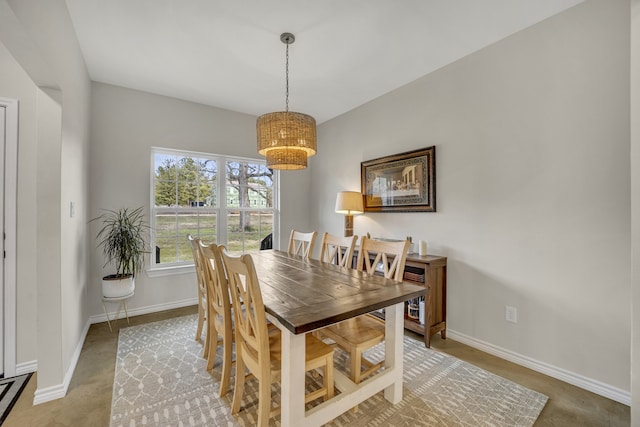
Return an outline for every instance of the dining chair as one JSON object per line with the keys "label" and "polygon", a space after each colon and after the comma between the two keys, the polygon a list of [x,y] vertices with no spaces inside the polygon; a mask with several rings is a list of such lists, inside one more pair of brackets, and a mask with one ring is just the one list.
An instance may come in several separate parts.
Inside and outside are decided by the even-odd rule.
{"label": "dining chair", "polygon": [[231,368],[233,363],[232,359],[233,343],[233,333],[232,308],[228,283],[221,256],[221,251],[225,247],[214,244],[207,245],[200,241],[200,248],[203,260],[206,286],[208,298],[208,329],[212,334],[209,340],[209,345],[207,370],[212,370],[215,360],[218,345],[222,345],[222,358],[221,381],[219,392],[220,397],[226,395],[230,384]]}
{"label": "dining chair", "polygon": [[[203,327],[207,318],[208,309],[207,302],[207,292],[204,278],[204,274],[202,256],[200,249],[200,239],[189,234],[187,237],[190,243],[193,255],[196,274],[198,297],[198,318],[195,341],[201,341]],[[205,342],[203,354],[203,357],[207,357],[209,344],[208,340],[209,332],[205,330]]]}
{"label": "dining chair", "polygon": [[335,236],[325,232],[321,242],[320,261],[335,264],[342,267],[352,267],[353,251],[357,240],[357,236],[343,237]]}
{"label": "dining chair", "polygon": [[[366,314],[323,328],[319,332],[321,337],[329,338],[349,354],[351,380],[357,384],[363,379],[379,369],[383,364],[383,362],[374,363],[365,358],[363,353],[370,348],[382,342],[385,336],[385,328],[384,321],[371,314]],[[397,282],[402,281],[408,248],[410,244],[408,240],[398,242],[376,241],[363,236],[359,248],[356,269],[368,275],[380,274]]]}
{"label": "dining chair", "polygon": [[[258,426],[267,426],[269,417],[279,413],[279,407],[271,409],[271,383],[280,381],[281,363],[281,332],[277,329],[269,330],[261,291],[253,260],[249,254],[233,256],[223,249],[222,256],[231,292],[235,325],[236,355],[236,371],[234,393],[232,404],[232,414],[239,413],[246,377],[252,375],[259,381]],[[334,396],[333,369],[333,348],[314,337],[310,334],[306,334],[305,361],[305,371],[316,370],[322,368],[323,386],[316,390],[305,395],[305,404],[322,396],[326,401]],[[245,375],[245,369],[250,373]]]}
{"label": "dining chair", "polygon": [[293,228],[290,235],[290,237],[288,249],[288,253],[291,255],[301,256],[306,259],[309,259],[313,251],[314,246],[317,235],[316,231],[306,233],[297,231]]}

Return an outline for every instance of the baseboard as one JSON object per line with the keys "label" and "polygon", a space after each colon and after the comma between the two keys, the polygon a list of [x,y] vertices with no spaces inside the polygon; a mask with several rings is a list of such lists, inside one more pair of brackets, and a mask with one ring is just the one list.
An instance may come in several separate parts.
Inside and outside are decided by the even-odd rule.
{"label": "baseboard", "polygon": [[[193,298],[184,300],[168,303],[136,308],[128,310],[129,317],[152,313],[194,305],[198,304],[198,298]],[[125,318],[125,312],[119,305],[115,304],[113,305],[117,305],[116,311],[108,313],[111,320]],[[107,314],[98,314],[90,317],[89,321],[91,324],[107,322]]]}
{"label": "baseboard", "polygon": [[62,398],[66,395],[66,388],[64,384],[57,384],[59,385],[52,386],[42,389],[36,389],[34,396],[33,405],[36,405],[54,400]]}
{"label": "baseboard", "polygon": [[87,321],[81,335],[64,378],[63,383],[42,389],[39,388],[35,390],[33,404],[35,405],[62,398],[66,395],[68,388],[74,372],[83,346],[91,323]]}
{"label": "baseboard", "polygon": [[16,365],[16,375],[21,375],[29,373],[36,372],[37,371],[37,367],[38,365],[37,360],[33,360],[35,361],[31,361],[22,363]]}
{"label": "baseboard", "polygon": [[631,396],[630,392],[612,386],[601,382],[543,362],[538,361],[511,351],[507,350],[455,331],[447,328],[447,337],[477,349],[514,363],[544,374],[623,404],[630,406],[631,402]]}

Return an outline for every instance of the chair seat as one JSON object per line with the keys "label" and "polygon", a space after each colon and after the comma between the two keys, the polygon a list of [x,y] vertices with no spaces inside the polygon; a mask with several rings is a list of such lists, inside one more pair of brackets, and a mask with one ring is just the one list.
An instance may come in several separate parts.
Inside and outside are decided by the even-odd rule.
{"label": "chair seat", "polygon": [[374,363],[365,358],[363,353],[368,349],[384,341],[385,335],[385,326],[382,320],[369,314],[365,314],[319,330],[318,333],[321,338],[328,338],[334,341],[341,348],[349,353],[350,371],[351,380],[358,384],[364,378],[374,373],[383,366],[382,362]]}
{"label": "chair seat", "polygon": [[[316,360],[321,360],[334,353],[333,348],[312,335],[307,333],[305,337],[306,342],[305,355],[305,360],[306,370],[314,369],[308,365],[314,365]],[[278,366],[281,362],[281,334],[279,329],[269,329],[269,344],[271,357],[273,361],[277,361]]]}
{"label": "chair seat", "polygon": [[364,346],[368,347],[384,340],[385,328],[384,322],[380,319],[370,314],[366,314],[358,317],[348,319],[344,321],[328,327],[321,329],[320,333],[336,342],[339,346],[349,348],[357,346]]}

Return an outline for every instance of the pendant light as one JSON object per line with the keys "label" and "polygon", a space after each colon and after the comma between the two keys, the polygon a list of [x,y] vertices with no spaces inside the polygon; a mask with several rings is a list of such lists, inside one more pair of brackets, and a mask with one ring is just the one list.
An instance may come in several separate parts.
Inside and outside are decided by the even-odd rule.
{"label": "pendant light", "polygon": [[280,39],[286,46],[286,111],[268,113],[258,117],[256,124],[258,153],[266,157],[267,167],[272,169],[289,170],[297,170],[307,168],[307,158],[316,154],[316,123],[314,118],[306,114],[289,111],[289,45],[295,41],[294,35],[290,33],[282,33]]}

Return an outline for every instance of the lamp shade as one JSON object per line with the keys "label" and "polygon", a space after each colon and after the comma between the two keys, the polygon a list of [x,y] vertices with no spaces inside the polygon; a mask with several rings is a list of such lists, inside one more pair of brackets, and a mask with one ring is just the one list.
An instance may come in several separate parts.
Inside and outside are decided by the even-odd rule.
{"label": "lamp shade", "polygon": [[258,148],[259,154],[266,156],[267,167],[274,169],[289,170],[304,169],[307,165],[307,157],[316,155],[316,123],[314,117],[301,113],[286,111],[264,114],[258,118],[256,124]]}
{"label": "lamp shade", "polygon": [[341,191],[343,192],[338,192],[336,202],[335,209],[336,213],[344,214],[349,215],[353,215],[362,214],[364,211],[363,206],[363,202],[361,193],[357,192],[349,191]]}

